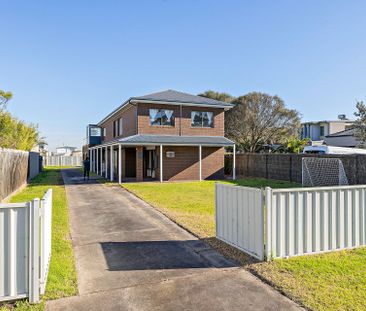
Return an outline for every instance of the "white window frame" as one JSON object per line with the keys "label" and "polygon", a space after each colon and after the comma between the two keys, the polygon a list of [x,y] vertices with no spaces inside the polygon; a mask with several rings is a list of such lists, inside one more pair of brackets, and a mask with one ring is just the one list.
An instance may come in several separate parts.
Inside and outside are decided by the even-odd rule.
{"label": "white window frame", "polygon": [[124,135],[123,134],[123,119],[121,118],[119,118],[118,123],[119,123],[118,128],[118,136]]}
{"label": "white window frame", "polygon": [[[215,117],[213,112],[211,111],[191,111],[191,127],[196,128],[214,128],[215,123],[214,121],[214,117]],[[203,125],[203,121],[202,114],[204,113],[208,113],[212,114],[212,127],[211,125],[207,126]],[[194,125],[193,122],[193,114],[199,114],[201,117],[201,125]]]}
{"label": "white window frame", "polygon": [[[174,113],[175,111],[171,109],[160,109],[150,108],[149,111],[150,126],[157,126],[170,127],[174,127],[175,125],[175,117]],[[151,112],[152,110],[156,110],[158,115],[159,112],[160,114],[163,110],[166,116],[167,115],[166,113],[167,111],[171,112],[171,116],[172,120],[171,123],[173,124],[153,124],[152,121],[151,116]],[[160,118],[161,120],[161,117]]]}

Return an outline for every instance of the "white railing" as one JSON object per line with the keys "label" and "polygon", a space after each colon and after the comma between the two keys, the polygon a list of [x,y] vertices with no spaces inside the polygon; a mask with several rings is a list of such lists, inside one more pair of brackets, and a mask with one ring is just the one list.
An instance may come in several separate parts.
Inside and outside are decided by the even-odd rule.
{"label": "white railing", "polygon": [[81,166],[82,164],[82,156],[46,156],[44,157],[43,158],[43,165],[46,166]]}
{"label": "white railing", "polygon": [[245,187],[216,184],[216,216],[217,238],[237,247],[242,250],[259,259],[281,258],[307,254],[319,253],[356,247],[366,245],[366,186],[345,186],[289,189],[255,189],[249,190]]}
{"label": "white railing", "polygon": [[261,189],[228,185],[216,183],[215,186],[216,224],[216,234],[217,238],[240,249],[261,260],[264,258],[264,250],[263,246],[264,242],[263,218],[263,197]]}
{"label": "white railing", "polygon": [[46,284],[51,253],[52,201],[52,189],[49,189],[41,200],[37,199],[24,203],[20,203],[0,204],[0,301],[6,301],[28,297],[31,303],[38,302],[40,294],[44,293]]}

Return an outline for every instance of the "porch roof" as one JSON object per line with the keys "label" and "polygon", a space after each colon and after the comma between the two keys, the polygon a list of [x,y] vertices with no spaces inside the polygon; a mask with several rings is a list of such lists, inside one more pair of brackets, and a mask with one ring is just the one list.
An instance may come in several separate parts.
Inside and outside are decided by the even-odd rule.
{"label": "porch roof", "polygon": [[232,146],[236,143],[226,138],[221,136],[185,136],[163,135],[147,135],[139,134],[131,136],[114,140],[94,147],[97,147],[122,144],[120,145],[132,145],[130,146],[139,145],[167,145],[196,146],[208,146],[217,147]]}

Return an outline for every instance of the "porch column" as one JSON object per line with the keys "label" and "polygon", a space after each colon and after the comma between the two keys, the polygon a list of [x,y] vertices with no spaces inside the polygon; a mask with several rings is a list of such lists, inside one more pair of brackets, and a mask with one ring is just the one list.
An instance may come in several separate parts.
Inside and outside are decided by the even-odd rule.
{"label": "porch column", "polygon": [[143,181],[143,173],[144,175],[143,168],[143,146],[139,146],[137,147],[136,148],[136,180],[139,181]]}
{"label": "porch column", "polygon": [[160,145],[160,182],[163,182],[163,145]]}
{"label": "porch column", "polygon": [[106,145],[105,150],[105,177],[107,180],[108,176],[108,148]]}
{"label": "porch column", "polygon": [[234,143],[233,150],[233,166],[232,170],[233,176],[233,180],[237,179],[236,178],[236,147]]}
{"label": "porch column", "polygon": [[92,165],[92,171],[95,172],[95,149],[92,149],[92,154],[93,158]]}
{"label": "porch column", "polygon": [[202,181],[202,147],[203,146],[199,145],[199,180]]}
{"label": "porch column", "polygon": [[122,181],[122,148],[120,143],[118,146],[118,181],[120,185]]}
{"label": "porch column", "polygon": [[113,170],[114,169],[113,164],[113,145],[111,145],[110,148],[110,181],[113,181],[113,177],[114,173]]}
{"label": "porch column", "polygon": [[99,174],[99,148],[96,148],[96,173]]}
{"label": "porch column", "polygon": [[89,149],[89,156],[90,166],[90,170],[93,171],[93,163],[92,159],[93,151],[92,149]]}

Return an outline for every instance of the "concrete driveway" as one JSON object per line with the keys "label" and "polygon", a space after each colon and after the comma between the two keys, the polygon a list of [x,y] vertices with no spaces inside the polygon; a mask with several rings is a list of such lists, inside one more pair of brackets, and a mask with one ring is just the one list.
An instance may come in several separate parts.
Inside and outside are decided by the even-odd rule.
{"label": "concrete driveway", "polygon": [[117,186],[107,186],[100,184],[94,180],[84,183],[79,170],[69,169],[63,171],[70,213],[71,235],[77,264],[79,296],[50,301],[46,305],[46,310],[231,310],[293,310],[298,309],[297,305],[274,290],[234,263],[226,259],[217,252],[178,226],[144,202]]}

